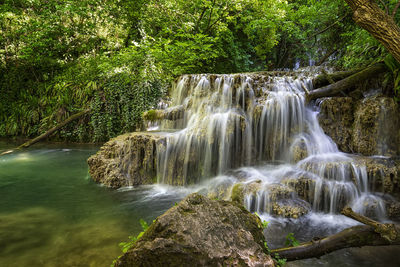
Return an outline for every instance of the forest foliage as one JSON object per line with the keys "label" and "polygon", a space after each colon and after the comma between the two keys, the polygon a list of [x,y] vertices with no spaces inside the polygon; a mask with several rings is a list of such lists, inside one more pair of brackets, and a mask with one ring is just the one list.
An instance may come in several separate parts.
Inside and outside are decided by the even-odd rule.
{"label": "forest foliage", "polygon": [[[51,0],[0,0],[0,136],[35,136],[80,110],[91,107],[91,113],[59,132],[56,138],[61,140],[84,141],[103,141],[127,131],[132,131],[141,127],[143,111],[156,107],[161,97],[167,95],[170,83],[177,76],[186,73],[228,73],[298,67],[324,63],[342,69],[354,68],[387,58],[387,52],[377,41],[353,22],[350,10],[342,0],[191,0]],[[393,10],[398,0],[379,1],[382,9]],[[400,18],[398,14],[393,14],[397,23]]]}

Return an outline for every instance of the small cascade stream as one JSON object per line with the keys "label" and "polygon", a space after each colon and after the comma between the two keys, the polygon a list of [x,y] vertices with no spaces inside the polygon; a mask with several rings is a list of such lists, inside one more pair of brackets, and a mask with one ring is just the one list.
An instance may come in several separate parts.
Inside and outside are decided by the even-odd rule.
{"label": "small cascade stream", "polygon": [[318,122],[318,105],[305,105],[305,89],[312,90],[311,78],[301,72],[295,72],[288,75],[237,74],[233,75],[185,75],[179,78],[173,88],[171,106],[165,110],[166,114],[181,109],[181,116],[175,116],[173,120],[163,120],[159,126],[159,130],[168,132],[166,141],[157,147],[158,163],[157,175],[159,184],[187,186],[205,185],[204,190],[214,196],[228,199],[237,197],[239,191],[239,199],[251,212],[297,218],[309,212],[321,212],[325,214],[337,214],[348,204],[357,212],[382,220],[386,220],[385,206],[382,197],[370,187],[366,167],[357,156],[340,152],[336,144],[323,132]]}

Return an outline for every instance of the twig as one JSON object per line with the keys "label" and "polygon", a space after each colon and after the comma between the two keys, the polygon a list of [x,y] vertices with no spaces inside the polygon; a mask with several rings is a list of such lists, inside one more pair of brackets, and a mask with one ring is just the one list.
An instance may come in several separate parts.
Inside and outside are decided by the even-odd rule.
{"label": "twig", "polygon": [[385,9],[385,12],[388,16],[389,13],[388,6],[381,0],[379,0],[382,5],[383,5]]}
{"label": "twig", "polygon": [[396,16],[397,11],[400,6],[400,0],[399,1],[394,8],[392,12],[392,16],[391,14],[392,18],[394,18],[395,14]]}
{"label": "twig", "polygon": [[336,21],[332,24],[328,26],[322,30],[316,33],[309,38],[317,37],[316,36],[325,32],[331,28],[338,23],[345,19],[349,14],[346,14],[338,20]]}

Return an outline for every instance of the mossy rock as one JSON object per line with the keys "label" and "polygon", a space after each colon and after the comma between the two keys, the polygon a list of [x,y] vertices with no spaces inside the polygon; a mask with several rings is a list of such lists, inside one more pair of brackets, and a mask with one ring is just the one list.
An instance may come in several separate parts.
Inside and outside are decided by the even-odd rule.
{"label": "mossy rock", "polygon": [[242,207],[231,202],[212,200],[198,194],[191,194],[156,220],[136,243],[123,255],[117,261],[115,266],[276,266],[263,245],[265,240],[260,219],[247,211]]}
{"label": "mossy rock", "polygon": [[95,182],[100,183],[109,187],[116,188],[127,186],[133,186],[147,184],[152,184],[157,182],[157,151],[156,147],[165,142],[165,137],[157,133],[143,132],[136,132],[122,135],[112,139],[103,145],[97,153],[88,159],[89,171],[91,177]]}

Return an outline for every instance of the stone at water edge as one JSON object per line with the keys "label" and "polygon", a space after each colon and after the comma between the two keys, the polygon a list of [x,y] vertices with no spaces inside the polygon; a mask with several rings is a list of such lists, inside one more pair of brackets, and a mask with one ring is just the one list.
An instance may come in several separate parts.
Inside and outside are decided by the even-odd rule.
{"label": "stone at water edge", "polygon": [[190,195],[157,219],[147,230],[139,240],[116,262],[115,266],[236,266],[275,266],[274,261],[266,252],[264,245],[264,237],[260,219],[247,211],[242,206],[226,201],[211,200],[201,195],[195,193]]}
{"label": "stone at water edge", "polygon": [[109,187],[116,188],[127,186],[131,186],[147,184],[152,184],[157,182],[156,163],[157,153],[156,149],[158,144],[165,141],[165,137],[158,133],[154,132],[136,132],[118,136],[105,143],[97,153],[88,159],[89,171],[92,178],[95,182],[103,184]]}

